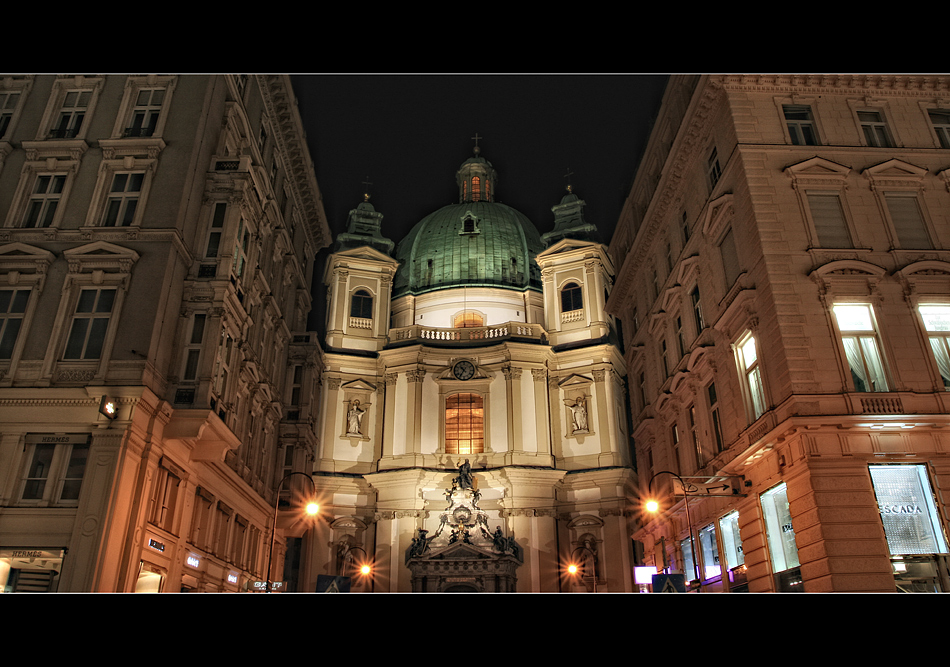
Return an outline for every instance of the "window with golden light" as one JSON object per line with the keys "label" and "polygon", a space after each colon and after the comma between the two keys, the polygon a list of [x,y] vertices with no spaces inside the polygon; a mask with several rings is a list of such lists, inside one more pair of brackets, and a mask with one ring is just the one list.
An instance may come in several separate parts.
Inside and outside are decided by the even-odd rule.
{"label": "window with golden light", "polygon": [[455,315],[453,324],[454,328],[472,328],[484,326],[484,319],[480,314],[470,311],[466,311]]}
{"label": "window with golden light", "polygon": [[445,423],[445,452],[451,454],[471,454],[484,453],[484,415],[483,398],[477,394],[469,393],[452,394],[446,398]]}
{"label": "window with golden light", "polygon": [[480,177],[473,177],[472,182],[472,201],[480,201],[481,192],[480,183]]}

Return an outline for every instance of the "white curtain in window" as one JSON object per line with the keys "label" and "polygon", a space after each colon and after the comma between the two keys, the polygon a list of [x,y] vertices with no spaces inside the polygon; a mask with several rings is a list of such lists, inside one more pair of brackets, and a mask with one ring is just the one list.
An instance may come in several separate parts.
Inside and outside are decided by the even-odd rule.
{"label": "white curtain in window", "polygon": [[843,343],[847,359],[853,376],[855,381],[855,391],[866,391],[870,389],[870,383],[864,365],[857,337],[843,337]]}
{"label": "white curtain in window", "polygon": [[872,385],[871,391],[886,391],[888,390],[882,362],[880,357],[875,339],[870,337],[861,337],[860,340]]}
{"label": "white curtain in window", "polygon": [[940,374],[946,387],[950,387],[950,356],[948,353],[947,347],[942,337],[931,337],[930,342]]}

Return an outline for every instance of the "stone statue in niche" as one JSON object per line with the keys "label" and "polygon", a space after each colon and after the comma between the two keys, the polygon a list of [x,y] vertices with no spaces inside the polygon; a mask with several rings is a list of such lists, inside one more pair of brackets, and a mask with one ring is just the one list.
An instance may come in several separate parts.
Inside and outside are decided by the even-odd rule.
{"label": "stone statue in niche", "polygon": [[361,426],[365,410],[360,407],[360,401],[355,399],[350,402],[350,407],[347,414],[347,435],[362,436]]}
{"label": "stone statue in niche", "polygon": [[588,414],[585,396],[581,395],[572,402],[565,399],[565,403],[572,413],[572,433],[589,433],[588,422]]}

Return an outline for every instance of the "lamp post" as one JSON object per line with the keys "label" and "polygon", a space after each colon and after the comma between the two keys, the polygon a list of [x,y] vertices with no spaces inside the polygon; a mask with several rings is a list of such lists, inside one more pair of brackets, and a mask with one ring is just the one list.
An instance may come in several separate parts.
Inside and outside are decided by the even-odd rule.
{"label": "lamp post", "polygon": [[592,565],[593,572],[591,573],[592,581],[592,592],[596,593],[597,582],[596,561],[596,554],[586,543],[574,549],[571,555],[571,561],[568,565],[567,569],[569,574],[576,576],[580,573],[582,574],[584,569],[582,565],[578,565],[576,558],[576,554],[580,551],[586,551],[590,556],[590,561]]}
{"label": "lamp post", "polygon": [[[302,472],[291,472],[282,479],[278,486],[276,495],[272,533],[270,544],[266,577],[266,592],[271,592],[272,586],[272,564],[274,545],[276,538],[277,521],[279,508],[280,494],[283,485],[286,480],[295,475],[301,475],[309,480],[314,496],[316,493],[315,485],[311,476]],[[306,505],[305,510],[307,514],[313,516],[317,514],[319,510],[319,506],[316,502],[312,501]]]}
{"label": "lamp post", "polygon": [[[361,577],[366,577],[372,573],[372,567],[370,563],[370,559],[366,551],[361,547],[344,543],[345,550],[343,552],[341,557],[342,563],[342,575],[346,577],[347,569],[347,564],[351,562],[358,566],[358,572]],[[363,553],[364,559],[362,563],[356,563],[352,552],[359,551]]]}
{"label": "lamp post", "polygon": [[647,510],[654,514],[657,511],[659,506],[656,500],[652,499],[652,484],[655,478],[662,474],[668,474],[676,478],[680,483],[683,489],[684,497],[684,502],[688,527],[689,540],[691,546],[694,574],[695,580],[700,580],[696,543],[694,539],[692,525],[689,510],[689,497],[686,484],[681,476],[670,471],[659,471],[652,476],[648,484],[648,491],[651,495],[651,499],[647,503]]}

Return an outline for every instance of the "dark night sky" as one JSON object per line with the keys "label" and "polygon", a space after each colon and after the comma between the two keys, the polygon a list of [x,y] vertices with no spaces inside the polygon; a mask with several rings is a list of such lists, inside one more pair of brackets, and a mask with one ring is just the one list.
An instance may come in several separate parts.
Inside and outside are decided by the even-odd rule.
{"label": "dark night sky", "polygon": [[[481,153],[499,173],[495,199],[525,213],[543,235],[553,227],[552,207],[560,202],[567,181],[564,176],[570,168],[572,188],[586,203],[586,220],[598,226],[602,242],[608,243],[632,181],[666,84],[667,75],[567,75],[336,75],[309,74],[292,77],[330,228],[335,235],[345,229],[347,213],[361,201],[364,180],[370,180],[371,202],[383,216],[383,234],[397,242],[423,217],[445,205],[457,203],[456,169],[473,154],[473,135],[479,134]],[[325,251],[318,259],[315,282],[321,281]]]}

